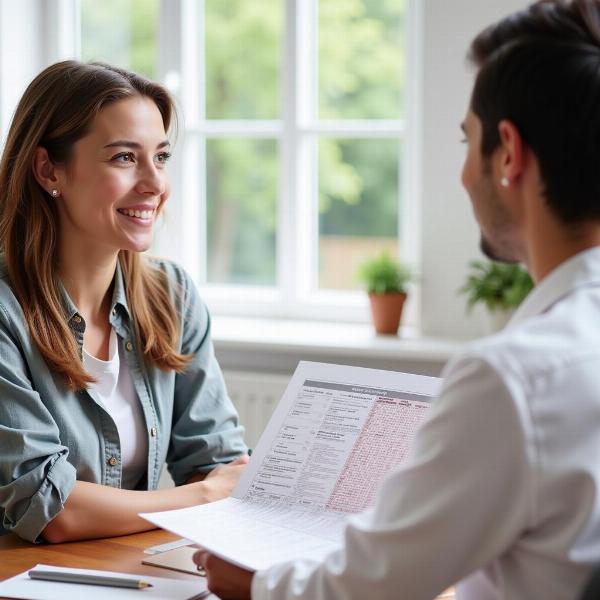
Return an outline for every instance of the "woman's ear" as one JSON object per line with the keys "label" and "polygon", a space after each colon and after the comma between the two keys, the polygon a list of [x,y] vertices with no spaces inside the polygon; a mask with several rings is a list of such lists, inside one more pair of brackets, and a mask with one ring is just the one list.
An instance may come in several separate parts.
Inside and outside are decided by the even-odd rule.
{"label": "woman's ear", "polygon": [[47,150],[43,146],[38,146],[35,150],[32,163],[32,167],[33,173],[37,181],[44,190],[50,195],[54,197],[60,196],[60,189],[58,172],[54,164],[49,158]]}

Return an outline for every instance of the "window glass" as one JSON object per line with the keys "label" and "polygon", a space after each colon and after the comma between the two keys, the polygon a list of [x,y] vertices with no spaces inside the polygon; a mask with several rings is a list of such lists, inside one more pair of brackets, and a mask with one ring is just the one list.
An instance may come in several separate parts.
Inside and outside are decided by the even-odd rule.
{"label": "window glass", "polygon": [[277,215],[276,204],[278,183],[277,146],[274,140],[221,139],[207,141],[207,237],[208,243],[207,262],[208,280],[213,283],[231,283],[257,285],[274,285],[276,278],[276,237]]}
{"label": "window glass", "polygon": [[205,0],[206,107],[206,118],[211,119],[276,119],[279,115],[280,96],[279,92],[283,12],[283,0]]}
{"label": "window glass", "polygon": [[81,0],[81,56],[84,61],[99,60],[140,73],[152,79],[156,77],[159,1],[153,0]]}
{"label": "window glass", "polygon": [[319,23],[318,47],[319,51],[319,114],[321,119],[399,119],[403,114],[403,93],[405,81],[405,60],[403,35],[406,0],[320,0],[318,13]]}
{"label": "window glass", "polygon": [[[157,78],[158,57],[166,53],[183,81],[199,81],[202,106],[187,106],[193,94],[179,99],[183,105],[182,136],[198,136],[207,144],[197,169],[186,173],[195,189],[206,189],[206,213],[199,216],[198,232],[206,230],[206,246],[197,250],[206,265],[206,282],[216,284],[213,294],[221,294],[220,284],[270,286],[285,285],[281,292],[295,304],[302,301],[307,279],[319,290],[359,290],[356,274],[358,263],[388,247],[394,254],[399,254],[400,174],[403,131],[397,121],[404,118],[405,61],[405,33],[407,0],[283,0],[203,0],[203,19],[194,43],[182,53],[200,51],[202,75],[184,71],[197,61],[176,62],[179,53],[169,54],[169,48],[186,40],[168,27],[161,38],[166,47],[159,48],[159,7],[168,7],[172,0],[79,0],[80,5],[82,60],[101,60]],[[294,239],[277,241],[279,174],[299,166],[302,171],[290,173],[292,180],[312,186],[312,162],[302,161],[281,165],[279,143],[290,144],[291,156],[301,155],[307,141],[315,143],[318,149],[316,188],[303,195],[289,189],[290,209],[297,214],[313,214],[310,204],[318,194],[318,216],[308,234],[317,247],[318,262],[297,260]],[[290,77],[315,78],[315,114],[308,110],[309,122],[282,123],[282,137],[263,138],[271,129],[251,121],[281,119],[283,68]],[[288,64],[284,49],[285,7],[310,9],[309,2],[316,5],[314,31],[301,30],[300,59],[306,72],[298,73],[301,64]],[[282,248],[294,276],[277,282],[277,251]],[[390,134],[368,138],[369,121],[390,119]],[[313,86],[300,86],[293,103],[303,109],[310,105]],[[322,120],[358,121],[339,124],[328,123],[325,136],[317,133]],[[257,137],[249,137],[249,126],[255,128]],[[205,131],[204,117],[211,122]],[[244,301],[233,294],[230,299]]]}
{"label": "window glass", "polygon": [[360,285],[356,278],[358,263],[388,247],[395,255],[398,250],[398,224],[399,164],[400,142],[394,139],[344,139],[322,138],[319,145],[319,287],[327,289],[358,289]]}

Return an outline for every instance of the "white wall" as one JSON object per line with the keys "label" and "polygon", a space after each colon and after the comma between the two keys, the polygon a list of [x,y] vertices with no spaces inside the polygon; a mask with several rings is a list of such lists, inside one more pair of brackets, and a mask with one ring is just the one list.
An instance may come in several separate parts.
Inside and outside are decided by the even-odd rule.
{"label": "white wall", "polygon": [[530,3],[522,0],[423,0],[422,66],[423,70],[421,126],[422,135],[421,158],[422,226],[422,327],[425,333],[453,337],[472,337],[483,333],[483,321],[481,313],[475,312],[471,318],[465,318],[465,300],[455,293],[464,281],[468,261],[479,256],[479,234],[472,215],[468,197],[460,185],[460,176],[465,150],[460,141],[462,136],[459,125],[465,114],[469,100],[473,79],[473,71],[467,64],[465,58],[470,41],[483,28],[494,21]]}
{"label": "white wall", "polygon": [[0,0],[0,142],[4,141],[7,129],[14,110],[19,99],[28,83],[46,63],[44,61],[44,48],[43,11],[40,0]]}

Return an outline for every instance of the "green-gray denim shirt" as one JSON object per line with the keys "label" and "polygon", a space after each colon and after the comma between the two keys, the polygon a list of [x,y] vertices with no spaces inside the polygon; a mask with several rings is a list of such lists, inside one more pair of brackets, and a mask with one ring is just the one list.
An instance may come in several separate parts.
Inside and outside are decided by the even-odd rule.
{"label": "green-gray denim shirt", "polygon": [[[0,533],[13,532],[26,540],[37,541],[44,528],[61,510],[77,479],[114,487],[121,487],[121,460],[119,435],[114,421],[91,391],[72,392],[49,368],[32,341],[20,306],[10,287],[4,261],[0,260]],[[172,283],[171,292],[181,323],[179,351],[194,357],[184,374],[161,370],[144,362],[133,330],[120,267],[116,269],[110,323],[122,340],[127,362],[144,414],[148,439],[147,477],[140,484],[140,489],[156,489],[165,460],[176,484],[180,485],[195,473],[209,471],[219,464],[233,460],[246,450],[237,413],[227,393],[210,337],[210,319],[191,279],[181,268],[170,262],[151,260],[154,266],[164,270]],[[65,316],[81,349],[85,322],[65,292]]]}

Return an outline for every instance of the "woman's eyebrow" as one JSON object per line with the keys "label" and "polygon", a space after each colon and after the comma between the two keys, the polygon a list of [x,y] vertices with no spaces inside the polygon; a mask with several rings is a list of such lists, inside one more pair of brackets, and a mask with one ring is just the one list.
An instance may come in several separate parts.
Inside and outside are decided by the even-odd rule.
{"label": "woman's eyebrow", "polygon": [[[102,148],[121,147],[125,147],[134,149],[138,149],[138,150],[142,148],[141,144],[133,141],[125,140],[117,140],[106,145]],[[157,145],[157,149],[164,148],[162,147],[170,146],[170,142],[168,140],[164,140]]]}

